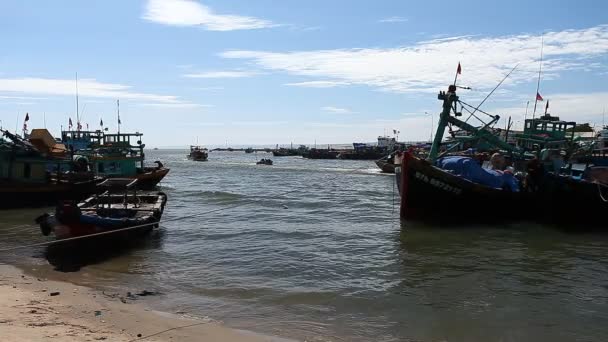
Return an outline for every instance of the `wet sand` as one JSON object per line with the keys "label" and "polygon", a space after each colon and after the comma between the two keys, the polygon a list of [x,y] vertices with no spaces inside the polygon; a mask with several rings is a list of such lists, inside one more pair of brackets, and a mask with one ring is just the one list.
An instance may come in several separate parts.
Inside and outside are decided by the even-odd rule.
{"label": "wet sand", "polygon": [[118,342],[143,341],[237,341],[254,342],[269,341],[278,342],[287,340],[228,328],[217,322],[191,319],[176,315],[152,311],[126,297],[115,295],[108,295],[92,289],[67,283],[39,278],[25,274],[15,267],[0,264],[0,330],[3,341],[55,341],[59,342],[76,341],[114,341]]}

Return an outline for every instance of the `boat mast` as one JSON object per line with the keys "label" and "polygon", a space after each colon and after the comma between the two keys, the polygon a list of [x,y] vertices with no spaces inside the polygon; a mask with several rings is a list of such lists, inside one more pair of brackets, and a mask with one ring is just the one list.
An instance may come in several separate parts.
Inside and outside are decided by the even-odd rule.
{"label": "boat mast", "polygon": [[120,133],[120,127],[121,121],[120,116],[119,99],[117,99],[117,123],[118,127],[117,131],[119,135]]}
{"label": "boat mast", "polygon": [[535,100],[533,114],[533,120],[535,117],[536,110],[537,108],[537,104],[538,100],[540,83],[542,70],[543,53],[544,43],[544,37],[541,37],[541,46],[540,61],[538,77],[537,84],[537,91],[535,95]]}
{"label": "boat mast", "polygon": [[79,109],[79,105],[78,86],[78,76],[76,71],[76,80],[75,78],[76,84],[76,105],[77,123],[77,130],[80,131],[80,124]]}
{"label": "boat mast", "polygon": [[452,108],[453,103],[457,101],[458,97],[456,94],[456,85],[450,85],[447,92],[440,91],[438,98],[439,100],[443,100],[443,109],[440,115],[436,133],[434,138],[428,158],[433,163],[437,158],[439,151],[440,144],[444,135],[445,131]]}

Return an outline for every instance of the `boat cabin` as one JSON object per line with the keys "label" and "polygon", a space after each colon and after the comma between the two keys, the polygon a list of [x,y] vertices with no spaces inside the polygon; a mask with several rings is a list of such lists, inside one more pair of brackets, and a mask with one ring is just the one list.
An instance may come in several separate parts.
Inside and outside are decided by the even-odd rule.
{"label": "boat cabin", "polygon": [[91,149],[101,144],[103,139],[104,133],[100,130],[92,131],[72,130],[67,131],[61,131],[61,142],[66,146],[68,150],[76,151]]}
{"label": "boat cabin", "polygon": [[560,148],[573,141],[574,137],[574,129],[576,126],[576,122],[569,122],[560,120],[559,117],[546,114],[538,118],[529,119],[525,120],[524,131],[520,134],[516,134],[517,145],[525,149],[530,150],[536,146],[541,149],[548,148]]}
{"label": "boat cabin", "polygon": [[104,134],[101,146],[95,149],[93,153],[89,157],[93,170],[97,175],[114,177],[119,176],[127,177],[134,176],[140,171],[144,169],[144,160],[145,156],[143,150],[146,145],[141,142],[142,133],[137,132],[135,133],[126,133]]}

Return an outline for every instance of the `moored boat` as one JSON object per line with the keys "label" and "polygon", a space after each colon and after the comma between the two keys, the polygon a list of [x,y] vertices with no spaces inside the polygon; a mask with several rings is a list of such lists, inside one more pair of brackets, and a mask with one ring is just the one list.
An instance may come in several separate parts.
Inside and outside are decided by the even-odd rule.
{"label": "moored boat", "polygon": [[[44,236],[52,233],[59,240],[101,233],[109,233],[116,230],[122,231],[114,233],[123,236],[130,236],[148,232],[158,225],[163,213],[168,197],[162,192],[137,193],[137,180],[127,179],[112,179],[101,182],[100,187],[105,192],[92,196],[77,204],[72,201],[59,203],[54,214],[44,214],[36,219]],[[119,194],[112,189],[123,188]]]}
{"label": "moored boat", "polygon": [[66,156],[45,151],[41,151],[41,146],[37,146],[18,136],[6,131],[2,131],[3,135],[0,139],[0,209],[6,208],[33,207],[54,204],[59,200],[68,199],[79,200],[94,192],[96,184],[101,180],[92,173],[85,170],[77,170],[78,165]]}

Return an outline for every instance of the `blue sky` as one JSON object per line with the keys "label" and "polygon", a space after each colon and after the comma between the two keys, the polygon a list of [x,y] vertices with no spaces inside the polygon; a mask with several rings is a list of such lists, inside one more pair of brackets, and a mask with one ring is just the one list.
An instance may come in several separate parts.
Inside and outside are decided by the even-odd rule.
{"label": "blue sky", "polygon": [[148,146],[185,146],[196,141],[209,145],[223,144],[332,143],[373,140],[386,131],[401,130],[401,140],[427,140],[431,126],[430,113],[435,116],[441,107],[434,94],[452,82],[458,61],[464,69],[458,83],[474,89],[460,92],[462,100],[477,105],[512,67],[519,64],[513,75],[481,108],[522,123],[527,101],[534,101],[542,35],[544,40],[545,62],[540,94],[550,101],[550,112],[568,120],[589,121],[601,126],[603,108],[608,102],[608,38],[607,3],[596,1],[561,2],[551,1],[514,1],[492,4],[486,1],[460,1],[448,7],[445,2],[367,1],[201,1],[179,0],[123,1],[15,1],[0,2],[0,119],[4,128],[21,127],[26,112],[30,112],[30,128],[45,125],[57,134],[61,125],[66,125],[70,116],[75,122],[75,76],[78,72],[82,123],[97,128],[101,117],[110,129],[115,129],[116,99],[120,99],[123,130],[141,131]]}

